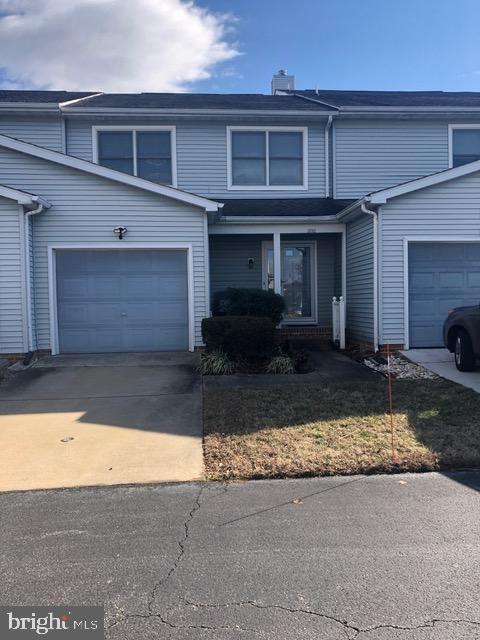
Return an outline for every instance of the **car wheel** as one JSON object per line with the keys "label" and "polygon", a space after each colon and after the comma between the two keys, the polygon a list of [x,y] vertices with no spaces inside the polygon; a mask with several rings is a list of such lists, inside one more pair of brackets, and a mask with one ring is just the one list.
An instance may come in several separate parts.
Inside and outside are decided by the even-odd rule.
{"label": "car wheel", "polygon": [[459,371],[473,371],[475,368],[476,361],[470,337],[465,330],[458,330],[455,341],[455,349],[454,353],[456,366]]}

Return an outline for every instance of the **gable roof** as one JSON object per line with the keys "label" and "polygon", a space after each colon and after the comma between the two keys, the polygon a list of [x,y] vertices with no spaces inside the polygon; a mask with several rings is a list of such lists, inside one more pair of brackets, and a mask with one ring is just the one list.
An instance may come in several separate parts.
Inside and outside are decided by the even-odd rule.
{"label": "gable roof", "polygon": [[433,91],[388,91],[326,90],[320,89],[318,90],[296,90],[289,93],[308,99],[317,101],[328,106],[340,109],[396,108],[457,109],[480,108],[480,92],[455,92]]}
{"label": "gable roof", "polygon": [[135,109],[180,110],[258,111],[329,112],[330,108],[317,102],[313,102],[294,95],[234,94],[165,93],[113,93],[87,92],[16,90],[0,90],[0,105],[8,106],[17,105],[38,105],[59,107],[66,111],[76,111],[82,109]]}
{"label": "gable roof", "polygon": [[147,109],[204,110],[269,111],[331,111],[330,107],[314,102],[308,101],[294,95],[233,94],[160,93],[114,94],[103,93],[86,99],[66,107],[70,111],[90,108],[113,109]]}
{"label": "gable roof", "polygon": [[266,216],[283,217],[308,217],[313,216],[318,217],[333,216],[353,202],[355,200],[342,200],[330,198],[259,198],[237,199],[222,199],[223,207],[221,215],[228,217],[247,217],[251,216],[258,217]]}
{"label": "gable roof", "polygon": [[480,171],[480,159],[473,162],[457,167],[444,170],[408,181],[394,186],[376,191],[366,195],[348,205],[337,214],[338,219],[340,219],[357,209],[363,203],[368,203],[374,205],[379,205],[386,204],[390,199],[411,193],[475,173]]}
{"label": "gable roof", "polygon": [[49,209],[50,204],[39,196],[14,188],[10,187],[6,185],[0,184],[0,197],[16,201],[18,204],[33,208],[40,204]]}
{"label": "gable roof", "polygon": [[384,204],[390,199],[436,185],[480,171],[480,160],[478,160],[467,164],[433,173],[423,177],[418,178],[384,189],[369,194],[363,199],[374,204]]}
{"label": "gable roof", "polygon": [[57,105],[60,103],[85,97],[91,95],[96,92],[45,91],[27,90],[6,90],[0,89],[0,103],[32,103],[53,104]]}
{"label": "gable roof", "polygon": [[217,211],[223,206],[219,203],[175,188],[162,185],[89,162],[9,137],[0,134],[0,147],[6,148],[85,172],[173,199],[213,212]]}

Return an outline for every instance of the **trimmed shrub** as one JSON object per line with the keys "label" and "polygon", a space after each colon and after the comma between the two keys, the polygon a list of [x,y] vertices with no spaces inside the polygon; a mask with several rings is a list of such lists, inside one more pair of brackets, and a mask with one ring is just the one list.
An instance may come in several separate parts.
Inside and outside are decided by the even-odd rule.
{"label": "trimmed shrub", "polygon": [[274,374],[291,374],[295,373],[295,368],[293,359],[289,355],[282,354],[275,356],[271,359],[266,368],[267,373]]}
{"label": "trimmed shrub", "polygon": [[198,370],[203,375],[229,375],[234,373],[236,368],[235,363],[231,360],[227,354],[219,350],[214,350],[214,351],[201,354]]}
{"label": "trimmed shrub", "polygon": [[219,316],[202,319],[202,337],[208,351],[221,350],[234,359],[244,359],[250,361],[256,361],[270,358],[273,352],[275,341],[275,326],[270,318],[243,316]]}
{"label": "trimmed shrub", "polygon": [[281,320],[283,312],[285,308],[285,303],[282,296],[270,290],[266,290],[249,288],[229,288],[213,295],[212,310],[214,316],[248,316],[270,318],[276,327]]}

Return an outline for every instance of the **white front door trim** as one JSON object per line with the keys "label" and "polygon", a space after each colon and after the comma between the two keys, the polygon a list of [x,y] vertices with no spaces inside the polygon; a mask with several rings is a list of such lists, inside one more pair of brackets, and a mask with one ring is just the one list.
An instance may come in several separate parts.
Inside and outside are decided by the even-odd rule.
{"label": "white front door trim", "polygon": [[189,345],[189,350],[194,351],[194,323],[195,319],[194,308],[193,248],[191,243],[124,243],[120,240],[117,244],[95,243],[67,243],[48,245],[48,278],[49,300],[50,334],[50,346],[52,355],[57,355],[59,351],[58,330],[58,312],[56,282],[56,250],[63,250],[139,250],[143,249],[148,250],[154,249],[159,250],[183,250],[187,252],[187,270]]}
{"label": "white front door trim", "polygon": [[[292,240],[284,241],[280,239],[280,248],[283,246],[296,245],[309,246],[311,249],[311,254],[312,258],[310,267],[311,271],[311,292],[312,314],[309,318],[293,319],[287,319],[281,322],[285,325],[300,324],[312,325],[318,323],[318,314],[317,309],[318,305],[317,274],[317,241]],[[267,251],[273,247],[275,255],[275,243],[271,241],[262,241],[262,288],[268,291],[268,264]],[[278,262],[281,266],[281,253],[279,250],[278,254]],[[275,261],[274,268],[274,272],[275,282],[277,279],[275,272],[275,268],[277,261]],[[280,290],[281,288],[281,272],[280,274]]]}

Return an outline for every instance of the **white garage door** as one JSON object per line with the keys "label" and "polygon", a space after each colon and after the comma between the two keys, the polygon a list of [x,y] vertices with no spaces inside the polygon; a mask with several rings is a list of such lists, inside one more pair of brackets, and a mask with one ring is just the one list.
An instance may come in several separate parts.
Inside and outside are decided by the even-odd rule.
{"label": "white garage door", "polygon": [[449,309],[458,306],[479,304],[480,300],[480,243],[473,242],[463,243],[437,242],[409,243],[409,323],[410,347],[438,347],[443,346],[442,328]]}
{"label": "white garage door", "polygon": [[188,309],[187,252],[180,250],[116,250],[56,250],[56,273],[59,349],[60,353],[159,351],[188,350]]}

